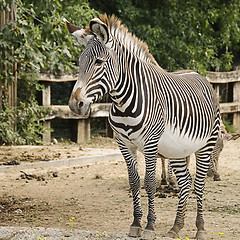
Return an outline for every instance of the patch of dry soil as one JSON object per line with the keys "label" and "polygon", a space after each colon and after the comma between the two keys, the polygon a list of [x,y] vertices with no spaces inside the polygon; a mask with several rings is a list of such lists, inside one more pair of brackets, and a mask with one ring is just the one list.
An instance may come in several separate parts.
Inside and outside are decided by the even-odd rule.
{"label": "patch of dry soil", "polygon": [[119,150],[116,141],[110,138],[94,137],[89,143],[80,145],[72,142],[62,143],[58,144],[54,144],[46,146],[34,146],[30,145],[20,146],[0,146],[0,164],[6,164],[6,163],[10,164],[15,162],[21,163],[28,162],[45,161],[56,160],[66,158],[78,158],[84,156],[88,156],[101,155],[111,153],[115,150]]}
{"label": "patch of dry soil", "polygon": [[[21,172],[12,172],[0,174],[0,226],[43,227],[48,227],[64,229],[76,229],[107,232],[127,233],[132,220],[132,200],[129,188],[125,161],[116,162],[107,162],[67,168],[54,168],[26,170],[26,174],[45,176],[44,179],[28,179],[21,177]],[[215,239],[240,240],[240,138],[239,140],[226,142],[225,147],[220,156],[219,165],[219,172],[223,181],[216,182],[208,178],[206,182],[204,201],[205,224],[209,239]],[[29,155],[37,159],[44,160],[45,156],[52,159],[60,159],[67,156],[72,157],[78,157],[82,154],[91,155],[106,154],[117,150],[117,144],[108,139],[101,139],[96,147],[87,145],[81,146],[75,144],[66,146],[58,145],[39,147],[0,147],[0,159],[7,157],[7,161]],[[157,219],[155,226],[157,235],[162,236],[170,229],[174,221],[178,199],[177,194],[164,194],[164,198],[156,197],[155,204]],[[179,234],[183,239],[194,238],[196,230],[195,224],[196,210],[196,202],[195,195],[191,193],[188,206],[185,227]],[[147,197],[145,191],[141,189],[141,201],[144,214],[142,226],[146,225],[147,203]],[[144,159],[139,153],[139,170],[142,181],[144,176]],[[190,171],[194,178],[195,162],[193,157],[190,164]],[[159,183],[161,168],[159,160],[157,176]]]}

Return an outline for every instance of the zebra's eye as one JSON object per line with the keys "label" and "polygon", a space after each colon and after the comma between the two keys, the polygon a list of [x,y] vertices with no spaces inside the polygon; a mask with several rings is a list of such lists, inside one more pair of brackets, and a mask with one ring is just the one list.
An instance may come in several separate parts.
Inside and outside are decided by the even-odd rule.
{"label": "zebra's eye", "polygon": [[98,58],[100,59],[96,59],[95,64],[97,65],[101,65],[104,61],[105,60]]}

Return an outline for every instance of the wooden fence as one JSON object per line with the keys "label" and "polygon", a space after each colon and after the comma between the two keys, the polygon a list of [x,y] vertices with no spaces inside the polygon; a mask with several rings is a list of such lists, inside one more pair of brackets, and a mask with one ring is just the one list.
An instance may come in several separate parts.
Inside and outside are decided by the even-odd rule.
{"label": "wooden fence", "polygon": [[[90,122],[89,118],[84,118],[77,115],[72,112],[67,106],[63,105],[51,105],[51,82],[63,82],[76,81],[78,76],[67,75],[59,77],[52,76],[46,75],[41,75],[39,80],[44,84],[45,88],[42,95],[42,102],[44,106],[48,106],[52,109],[51,114],[46,118],[45,125],[48,128],[50,128],[51,120],[55,118],[70,119],[77,119],[77,143],[82,143],[86,142],[90,140]],[[232,102],[220,103],[221,114],[233,114],[233,124],[236,128],[240,130],[240,71],[234,71],[230,72],[211,72],[207,75],[207,79],[211,82],[218,96],[220,97],[220,92],[221,86],[231,83],[233,86],[233,92],[228,94],[233,94],[232,98],[233,100]],[[108,117],[111,104],[109,103],[97,103],[91,105],[91,118],[100,117]],[[50,131],[43,135],[43,140],[45,144],[49,144],[51,140],[51,133]]]}
{"label": "wooden fence", "polygon": [[[2,104],[3,95],[5,100],[6,98],[9,107],[16,107],[17,103],[17,63],[13,63],[12,70],[12,71],[14,74],[14,79],[12,83],[0,82],[0,111],[2,108]],[[0,14],[0,31],[2,27],[2,26],[9,23],[11,21],[16,19],[15,13],[15,9],[12,7],[10,11],[1,11]],[[0,67],[2,68],[6,68],[3,70],[7,71],[6,67],[4,67],[0,62]],[[14,49],[11,50],[14,51]]]}
{"label": "wooden fence", "polygon": [[[206,77],[213,86],[220,100],[220,109],[221,115],[226,114],[233,114],[233,122],[232,122],[235,128],[239,131],[240,129],[240,70],[235,70],[237,71],[225,72],[209,72],[207,76]],[[231,102],[229,102],[221,103],[221,97],[220,90],[223,86],[227,85],[227,87],[230,83],[232,86],[231,90],[228,92],[228,96],[230,96],[231,100]]]}
{"label": "wooden fence", "polygon": [[[77,80],[77,76],[69,75],[62,76],[58,78],[54,76],[45,75],[41,75],[39,80],[44,84],[45,88],[42,92],[42,102],[43,106],[51,107],[51,114],[45,118],[45,127],[50,130],[51,124],[51,120],[55,118],[68,119],[73,119],[77,120],[77,143],[82,143],[90,141],[90,118],[86,117],[82,117],[72,112],[67,105],[51,105],[51,82],[59,82],[57,83],[75,81]],[[91,118],[100,117],[108,117],[111,105],[111,103],[96,103],[91,105]],[[51,132],[47,131],[43,136],[43,140],[44,144],[49,144],[51,141]]]}

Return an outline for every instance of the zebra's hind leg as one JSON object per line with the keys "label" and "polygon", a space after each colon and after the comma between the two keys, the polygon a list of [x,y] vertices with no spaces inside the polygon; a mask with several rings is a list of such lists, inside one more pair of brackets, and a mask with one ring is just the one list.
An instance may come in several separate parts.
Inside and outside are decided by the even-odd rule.
{"label": "zebra's hind leg", "polygon": [[118,144],[122,154],[126,162],[128,171],[129,181],[130,186],[132,193],[133,200],[134,214],[133,212],[134,218],[133,223],[131,224],[129,232],[129,236],[132,237],[140,237],[142,232],[141,221],[142,215],[142,211],[140,201],[140,196],[139,192],[140,186],[140,179],[137,168],[137,160],[136,147],[132,146],[133,147],[126,146],[120,139],[116,139],[118,140]]}
{"label": "zebra's hind leg", "polygon": [[212,152],[210,156],[210,164],[209,169],[207,175],[210,177],[214,176],[213,177],[214,181],[221,181],[220,175],[218,174],[217,170],[219,157],[221,152],[223,148],[223,139],[219,138],[218,138]]}
{"label": "zebra's hind leg", "polygon": [[165,162],[165,158],[161,157],[162,168],[161,181],[161,185],[167,185],[167,179],[166,168],[165,164],[166,166]]}
{"label": "zebra's hind leg", "polygon": [[180,192],[179,191],[180,198],[179,200],[177,212],[174,224],[167,234],[168,237],[174,238],[178,238],[179,231],[183,228],[186,209],[187,203],[188,198],[192,182],[192,179],[187,167],[186,158],[182,158],[184,159],[170,159],[170,163],[177,178],[177,180]]}
{"label": "zebra's hind leg", "polygon": [[171,165],[170,164],[170,159],[168,159],[168,173],[167,177],[169,184],[169,185],[171,188],[175,188],[176,186],[176,182],[175,182],[173,174]]}
{"label": "zebra's hind leg", "polygon": [[207,236],[206,232],[204,228],[203,209],[202,204],[203,193],[205,185],[205,178],[206,178],[210,162],[210,155],[206,149],[204,150],[206,151],[202,150],[196,153],[196,177],[194,183],[194,189],[197,196],[197,211],[196,224],[197,230],[196,239],[201,240],[207,240]]}

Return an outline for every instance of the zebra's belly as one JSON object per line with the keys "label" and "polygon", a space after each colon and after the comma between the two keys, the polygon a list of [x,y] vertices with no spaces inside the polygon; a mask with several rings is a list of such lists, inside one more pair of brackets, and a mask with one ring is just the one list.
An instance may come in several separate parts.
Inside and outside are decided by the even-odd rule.
{"label": "zebra's belly", "polygon": [[158,150],[161,155],[167,158],[180,158],[188,156],[200,149],[206,145],[207,139],[194,139],[190,138],[187,134],[181,136],[178,130],[173,131],[169,126],[166,126],[165,130],[158,143]]}

